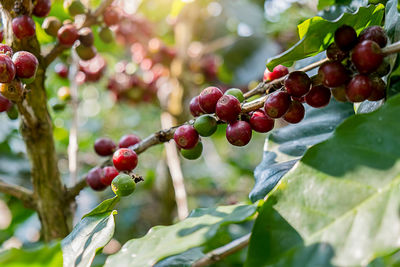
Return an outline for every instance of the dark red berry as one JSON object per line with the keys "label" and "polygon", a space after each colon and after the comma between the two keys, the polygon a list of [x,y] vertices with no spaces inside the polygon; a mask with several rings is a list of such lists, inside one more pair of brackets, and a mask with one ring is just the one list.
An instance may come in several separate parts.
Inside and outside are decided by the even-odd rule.
{"label": "dark red berry", "polygon": [[216,110],[215,112],[219,119],[226,122],[231,122],[237,120],[239,113],[240,115],[241,109],[241,105],[238,99],[235,97],[231,95],[223,95],[218,101],[216,106]]}
{"label": "dark red berry", "polygon": [[341,61],[348,57],[349,53],[347,52],[345,52],[339,49],[335,43],[333,43],[329,45],[326,51],[327,58],[333,61]]}
{"label": "dark red berry", "polygon": [[9,46],[4,44],[0,44],[0,54],[5,54],[9,56],[10,57],[14,56],[13,55],[13,50]]}
{"label": "dark red berry", "polygon": [[80,29],[78,33],[79,35],[79,39],[81,43],[85,46],[89,47],[93,45],[94,43],[94,36],[92,31],[91,28],[87,27],[83,27],[85,28]]}
{"label": "dark red berry", "polygon": [[335,42],[338,48],[343,51],[348,51],[350,50],[356,45],[357,41],[357,34],[353,27],[346,25],[342,25],[342,26],[338,28],[335,32],[334,37]]}
{"label": "dark red berry", "polygon": [[104,23],[108,26],[111,26],[119,23],[120,17],[120,12],[116,9],[112,7],[108,7],[103,13],[103,19]]}
{"label": "dark red berry", "polygon": [[266,81],[272,81],[276,79],[280,78],[288,74],[288,68],[282,65],[278,65],[275,67],[274,68],[272,72],[270,72],[267,67],[264,73],[264,77],[263,80]]}
{"label": "dark red berry", "polygon": [[15,77],[16,73],[16,69],[14,64],[10,57],[8,55],[0,54],[0,83],[8,83],[12,81]]}
{"label": "dark red berry", "polygon": [[3,28],[0,28],[0,42],[3,42],[4,38],[4,33]]}
{"label": "dark red berry", "polygon": [[107,138],[100,138],[96,140],[94,145],[94,149],[97,154],[101,156],[108,156],[113,154],[116,148],[116,146],[114,142],[111,139]]}
{"label": "dark red berry", "polygon": [[299,71],[294,71],[289,74],[284,83],[286,90],[291,96],[300,97],[306,94],[310,89],[311,84],[311,80],[305,72]]}
{"label": "dark red berry", "polygon": [[305,96],[299,97],[293,97],[292,95],[291,99],[292,97],[292,100],[302,103],[305,103]]}
{"label": "dark red berry", "polygon": [[137,166],[138,160],[137,154],[134,151],[127,148],[119,148],[113,155],[113,163],[116,169],[120,171],[130,171],[134,169]]}
{"label": "dark red berry", "polygon": [[101,183],[102,183],[107,186],[111,185],[112,181],[119,173],[118,171],[115,167],[111,166],[107,166],[102,169],[103,174],[101,178],[100,179]]}
{"label": "dark red berry", "polygon": [[248,144],[251,139],[252,135],[252,129],[249,123],[244,121],[236,121],[236,122],[229,124],[228,125],[226,131],[226,137],[229,142],[230,143],[235,146],[244,146]]}
{"label": "dark red berry", "polygon": [[134,145],[140,142],[142,140],[139,137],[134,134],[127,134],[129,135],[124,135],[119,141],[119,148],[129,148],[129,147]]}
{"label": "dark red berry", "polygon": [[22,16],[17,17],[12,20],[12,29],[14,34],[18,39],[22,39],[34,36],[35,34],[36,27],[34,22],[32,18],[26,15],[22,15]]}
{"label": "dark red berry", "polygon": [[359,42],[362,42],[366,40],[370,40],[375,42],[382,48],[386,46],[387,42],[387,36],[383,28],[379,26],[371,26],[367,28],[366,28],[360,33],[359,38]]}
{"label": "dark red berry", "polygon": [[36,0],[36,3],[33,10],[33,14],[38,17],[44,17],[48,15],[50,11],[51,7],[51,0]]}
{"label": "dark red berry", "polygon": [[304,106],[300,102],[294,101],[292,101],[287,112],[286,113],[283,118],[286,121],[294,124],[299,122],[304,118],[305,112]]}
{"label": "dark red berry", "polygon": [[363,74],[368,74],[373,72],[379,68],[383,61],[384,56],[378,44],[373,41],[367,40],[360,43],[353,49],[351,57],[352,61],[356,67],[359,72]]}
{"label": "dark red berry", "polygon": [[289,94],[283,91],[278,91],[269,95],[264,105],[264,109],[266,114],[267,115],[271,118],[279,118],[283,116],[287,111],[289,107],[291,100]]}
{"label": "dark red berry", "polygon": [[79,37],[76,27],[71,24],[66,24],[68,25],[63,25],[58,31],[57,36],[59,43],[66,46],[72,46]]}
{"label": "dark red berry", "polygon": [[12,59],[16,68],[16,76],[23,79],[28,79],[32,78],[36,76],[36,72],[38,68],[39,63],[36,57],[32,53],[25,51],[18,51],[13,55]]}
{"label": "dark red berry", "polygon": [[377,101],[382,99],[385,98],[386,94],[386,83],[379,77],[372,77],[371,79],[370,77],[372,84],[372,92],[370,96],[368,98],[369,101]]}
{"label": "dark red berry", "polygon": [[331,92],[333,96],[337,101],[342,102],[347,102],[348,100],[346,94],[346,85],[341,85],[343,86],[332,88],[331,87]]}
{"label": "dark red berry", "polygon": [[215,108],[218,101],[223,95],[222,91],[216,87],[208,87],[202,91],[199,97],[199,103],[201,108],[204,112],[209,114],[215,112]]}
{"label": "dark red berry", "polygon": [[313,86],[310,91],[305,97],[306,103],[313,107],[318,108],[324,107],[324,106],[328,105],[329,101],[330,101],[331,93],[330,89],[322,85],[316,85],[318,86]]}
{"label": "dark red berry", "polygon": [[100,191],[104,190],[107,186],[101,182],[101,180],[103,176],[103,172],[101,168],[99,167],[97,167],[90,170],[86,178],[86,181],[87,183],[93,190]]}
{"label": "dark red berry", "polygon": [[274,120],[269,117],[261,110],[257,110],[252,113],[249,121],[252,129],[257,132],[259,132],[263,133],[268,132],[274,128]]}
{"label": "dark red berry", "polygon": [[372,83],[368,76],[363,75],[359,74],[359,75],[354,76],[347,86],[346,89],[346,94],[348,99],[352,102],[361,102],[365,100],[371,95],[372,91]]}
{"label": "dark red berry", "polygon": [[326,62],[321,65],[318,71],[318,76],[320,77],[323,84],[328,87],[337,87],[347,83],[350,78],[348,73],[345,67],[338,61],[328,61],[330,62]]}
{"label": "dark red berry", "polygon": [[190,149],[195,147],[199,139],[198,134],[194,127],[190,125],[183,125],[176,129],[175,133],[174,134],[174,139],[178,147],[185,149]]}
{"label": "dark red berry", "polygon": [[190,110],[191,114],[195,117],[197,117],[203,114],[204,112],[201,108],[199,102],[199,96],[195,96],[197,97],[193,97],[190,102]]}
{"label": "dark red berry", "polygon": [[4,112],[9,110],[12,106],[12,102],[10,101],[6,98],[0,93],[0,112]]}
{"label": "dark red berry", "polygon": [[65,64],[61,63],[57,63],[54,68],[55,68],[55,72],[57,73],[59,77],[63,78],[67,78],[69,73],[69,69],[68,68]]}

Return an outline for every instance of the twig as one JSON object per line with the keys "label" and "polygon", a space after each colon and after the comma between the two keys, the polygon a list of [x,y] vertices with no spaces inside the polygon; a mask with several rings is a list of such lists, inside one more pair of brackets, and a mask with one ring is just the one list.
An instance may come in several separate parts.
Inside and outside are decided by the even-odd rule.
{"label": "twig", "polygon": [[35,204],[32,191],[24,187],[7,183],[0,179],[0,192],[3,193],[10,195],[22,201],[25,206],[32,209],[35,209]]}

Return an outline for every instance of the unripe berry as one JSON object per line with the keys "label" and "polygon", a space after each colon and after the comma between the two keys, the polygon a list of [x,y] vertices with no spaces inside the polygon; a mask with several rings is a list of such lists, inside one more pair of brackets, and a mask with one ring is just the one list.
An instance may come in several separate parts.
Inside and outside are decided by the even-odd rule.
{"label": "unripe berry", "polygon": [[94,148],[95,152],[100,156],[108,156],[113,154],[116,148],[116,146],[114,142],[111,139],[107,138],[100,138],[95,141]]}
{"label": "unripe berry", "polygon": [[65,64],[61,63],[57,63],[55,66],[55,71],[58,75],[59,77],[63,78],[67,78],[69,73],[69,69],[68,68]]}
{"label": "unripe berry", "polygon": [[35,77],[39,64],[39,63],[37,59],[32,53],[25,51],[18,51],[13,55],[12,60],[13,61],[16,68],[16,75],[18,78],[25,79],[30,79]]}
{"label": "unripe berry", "polygon": [[13,55],[13,50],[9,46],[4,44],[0,44],[0,54],[4,54],[10,56],[8,57],[12,57]]}
{"label": "unripe berry", "polygon": [[10,57],[8,55],[0,54],[0,83],[8,83],[12,81],[15,77],[16,73],[16,69],[14,64]]}
{"label": "unripe berry", "polygon": [[80,59],[85,60],[89,60],[95,57],[97,52],[96,48],[93,46],[86,46],[81,43],[75,47],[75,50]]}
{"label": "unripe berry", "polygon": [[71,16],[75,16],[80,14],[84,14],[86,11],[86,9],[82,2],[78,0],[66,0],[68,1],[64,1],[64,8]]}
{"label": "unripe berry", "polygon": [[372,83],[368,76],[362,75],[358,75],[354,76],[347,86],[346,89],[346,94],[348,99],[352,102],[361,102],[365,100],[371,95],[372,91]]}
{"label": "unripe berry", "polygon": [[389,61],[386,59],[384,59],[382,63],[378,68],[375,73],[380,77],[386,76],[390,71],[391,67]]}
{"label": "unripe berry", "polygon": [[331,93],[330,89],[322,85],[316,85],[318,86],[313,86],[310,91],[305,97],[306,103],[315,108],[320,108],[325,106],[328,105],[329,101],[330,101]]}
{"label": "unripe berry", "polygon": [[36,3],[33,10],[33,14],[38,17],[44,17],[48,15],[50,11],[51,7],[51,1],[49,0],[36,0]]}
{"label": "unripe berry", "polygon": [[0,92],[3,96],[12,101],[19,101],[22,99],[24,88],[22,84],[18,79],[15,79],[9,83],[0,83]]}
{"label": "unripe berry", "polygon": [[240,115],[241,109],[241,105],[238,99],[235,97],[231,95],[223,95],[218,101],[216,106],[216,110],[215,112],[219,119],[226,122],[231,122],[237,120],[239,113]]}
{"label": "unripe berry", "polygon": [[79,39],[82,45],[83,44],[85,46],[92,46],[94,43],[94,38],[92,30],[88,27],[83,27],[85,28],[80,29],[78,33],[79,35]]}
{"label": "unripe berry", "polygon": [[242,102],[244,101],[244,97],[243,93],[240,89],[236,88],[233,88],[229,89],[223,94],[227,95],[231,95],[235,97],[240,101],[238,102]]}
{"label": "unripe berry", "polygon": [[206,137],[210,136],[215,133],[215,132],[217,129],[217,123],[216,119],[213,116],[209,115],[202,115],[195,120],[194,125],[195,130],[197,131],[200,136]]}
{"label": "unripe berry", "polygon": [[121,139],[119,141],[119,148],[128,148],[136,144],[141,142],[141,139],[137,136],[134,134],[128,134],[121,137]]}
{"label": "unripe berry", "polygon": [[99,32],[99,38],[105,43],[111,43],[114,39],[114,35],[110,28],[101,28]]}
{"label": "unripe berry", "polygon": [[0,112],[4,112],[9,110],[12,106],[12,102],[10,101],[6,98],[0,93]]}
{"label": "unripe berry", "polygon": [[69,24],[63,26],[58,30],[57,37],[60,44],[67,46],[72,46],[79,37],[78,32],[75,26]]}
{"label": "unripe berry", "polygon": [[267,115],[271,118],[279,118],[283,116],[287,111],[289,107],[291,100],[289,94],[283,91],[278,91],[269,95],[264,105],[264,109],[266,114]]}
{"label": "unripe berry", "polygon": [[136,185],[133,179],[129,175],[122,173],[113,179],[111,186],[114,193],[118,196],[127,196],[133,193],[135,189]]}
{"label": "unripe berry", "polygon": [[174,139],[179,148],[188,149],[194,148],[197,143],[199,139],[198,134],[194,127],[190,125],[183,125],[179,127],[175,131],[174,135]]}
{"label": "unripe berry", "polygon": [[383,28],[379,26],[372,26],[365,28],[360,34],[358,39],[360,43],[366,40],[370,40],[375,42],[382,48],[386,46],[387,42],[387,36]]}
{"label": "unripe berry", "polygon": [[183,157],[187,159],[192,160],[198,159],[201,155],[203,150],[203,147],[202,142],[198,142],[194,148],[190,149],[181,149],[180,151]]}
{"label": "unripe berry", "polygon": [[357,41],[357,34],[353,27],[346,25],[342,25],[342,26],[338,28],[335,32],[334,37],[335,42],[338,48],[343,51],[348,51],[350,50],[356,45]]}
{"label": "unripe berry", "polygon": [[48,17],[43,21],[42,26],[43,30],[49,35],[55,37],[56,37],[59,29],[61,28],[62,24],[60,20],[58,18],[51,16],[52,17]]}
{"label": "unripe berry", "polygon": [[251,139],[252,135],[252,131],[251,127],[249,123],[244,121],[236,121],[236,122],[229,124],[228,125],[226,131],[226,137],[229,142],[230,143],[235,146],[244,146],[248,144]]}
{"label": "unripe berry", "polygon": [[373,72],[379,68],[383,61],[383,54],[378,44],[373,41],[367,40],[360,43],[354,48],[352,52],[351,59],[358,71],[362,74],[368,74]]}
{"label": "unripe berry", "polygon": [[120,12],[116,9],[112,7],[108,7],[103,13],[103,19],[104,23],[108,26],[111,26],[119,23],[120,17]]}
{"label": "unripe berry", "polygon": [[130,171],[134,169],[137,166],[138,160],[137,154],[132,150],[127,148],[119,148],[113,155],[113,163],[116,169],[120,171]]}
{"label": "unripe berry", "polygon": [[342,102],[347,102],[348,100],[346,94],[346,85],[341,85],[343,86],[332,88],[331,87],[331,92],[333,96],[337,101]]}
{"label": "unripe berry", "polygon": [[287,93],[291,95],[291,96],[300,97],[306,94],[310,89],[311,84],[311,80],[305,72],[299,71],[294,71],[289,74],[284,83]]}
{"label": "unripe berry", "polygon": [[206,113],[214,113],[215,111],[216,105],[218,101],[222,96],[223,94],[221,90],[216,87],[208,87],[202,91],[199,97],[199,103],[202,110]]}
{"label": "unripe berry", "polygon": [[339,49],[335,43],[333,43],[329,45],[326,51],[327,58],[333,61],[341,61],[348,57],[349,53],[347,52],[345,52]]}
{"label": "unripe berry", "polygon": [[70,91],[69,87],[65,86],[64,86],[60,88],[59,88],[57,92],[57,94],[58,98],[62,101],[66,101],[70,99]]}
{"label": "unripe berry", "polygon": [[252,129],[257,132],[264,133],[271,131],[274,127],[274,120],[269,117],[261,110],[257,110],[252,113],[249,121]]}
{"label": "unripe berry", "polygon": [[369,101],[377,101],[382,99],[385,98],[386,94],[386,85],[384,81],[379,77],[373,76],[375,77],[369,78],[371,79],[372,87],[372,92],[370,96],[368,98]]}
{"label": "unripe berry", "polygon": [[107,186],[111,185],[111,184],[113,180],[119,173],[118,171],[115,167],[111,166],[107,166],[102,169],[103,174],[100,180],[103,184]]}
{"label": "unripe berry", "polygon": [[199,102],[199,96],[195,96],[197,97],[193,97],[190,102],[190,110],[191,114],[195,117],[202,115],[204,112],[201,108]]}
{"label": "unripe berry", "polygon": [[304,118],[305,112],[304,106],[299,102],[295,101],[292,101],[287,112],[286,113],[283,118],[286,121],[293,124],[298,123]]}
{"label": "unripe berry", "polygon": [[12,20],[12,29],[14,34],[18,39],[22,39],[34,36],[35,34],[36,29],[35,24],[32,18],[26,15],[22,15],[22,16],[17,17]]}
{"label": "unripe berry", "polygon": [[97,167],[90,170],[86,178],[86,181],[87,183],[93,190],[100,191],[104,190],[107,186],[102,183],[101,180],[101,179],[103,175],[102,169],[98,167]]}
{"label": "unripe berry", "polygon": [[282,65],[276,65],[271,73],[268,69],[267,67],[264,73],[264,77],[263,80],[266,81],[272,81],[276,79],[280,78],[288,74],[289,73],[288,68]]}
{"label": "unripe berry", "polygon": [[318,71],[318,75],[321,79],[323,84],[328,87],[337,87],[347,83],[350,77],[345,67],[338,61],[328,61],[330,62],[326,62],[321,65]]}

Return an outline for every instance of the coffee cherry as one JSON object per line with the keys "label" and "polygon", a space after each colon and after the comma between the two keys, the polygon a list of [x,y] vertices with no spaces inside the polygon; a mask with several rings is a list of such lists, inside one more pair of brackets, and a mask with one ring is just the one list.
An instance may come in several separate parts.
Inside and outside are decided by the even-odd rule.
{"label": "coffee cherry", "polygon": [[326,51],[327,58],[333,61],[341,61],[348,57],[349,53],[347,52],[345,52],[339,49],[335,43],[333,43],[329,45]]}
{"label": "coffee cherry", "polygon": [[79,43],[75,48],[75,50],[80,59],[85,60],[89,60],[95,57],[97,52],[96,48],[93,46],[85,46],[81,43]]}
{"label": "coffee cherry", "polygon": [[325,106],[328,105],[329,101],[330,101],[331,93],[330,89],[322,85],[316,85],[318,86],[313,86],[310,91],[305,97],[306,103],[315,108],[320,108]]}
{"label": "coffee cherry", "polygon": [[95,168],[94,168],[89,171],[87,176],[86,179],[87,184],[94,190],[97,191],[101,191],[108,187],[101,182],[101,178],[103,177],[103,173],[101,168],[97,167]]}
{"label": "coffee cherry", "polygon": [[116,148],[116,146],[114,142],[111,139],[107,138],[100,138],[95,141],[94,148],[95,152],[100,156],[108,156],[113,154]]}
{"label": "coffee cherry", "polygon": [[215,133],[215,132],[217,129],[217,122],[215,118],[213,116],[209,115],[203,115],[199,117],[195,120],[194,127],[197,132],[200,136],[206,137],[210,136]]}
{"label": "coffee cherry", "polygon": [[32,53],[25,51],[18,51],[13,55],[12,60],[13,61],[16,68],[16,76],[19,78],[24,79],[28,79],[35,78],[39,63],[36,57]]}
{"label": "coffee cherry", "polygon": [[229,89],[223,94],[227,95],[231,95],[235,97],[240,101],[238,102],[242,102],[244,101],[244,97],[243,93],[240,89],[236,88],[233,88]]}
{"label": "coffee cherry", "polygon": [[111,185],[112,182],[115,177],[119,174],[118,170],[114,167],[110,166],[107,166],[102,169],[103,174],[100,180],[103,184],[107,186]]}
{"label": "coffee cherry", "polygon": [[136,153],[132,150],[127,148],[119,148],[113,155],[113,163],[116,169],[120,171],[130,171],[137,167],[138,162],[138,158]]}
{"label": "coffee cherry", "polygon": [[18,39],[22,39],[34,36],[35,34],[36,29],[35,24],[32,18],[26,15],[22,15],[17,17],[12,20],[12,29],[14,34]]}
{"label": "coffee cherry", "polygon": [[291,96],[300,97],[306,94],[310,89],[311,84],[311,80],[305,72],[299,71],[293,71],[295,72],[291,72],[285,80],[284,83],[287,93],[291,95]]}
{"label": "coffee cherry", "polygon": [[356,45],[357,41],[357,34],[353,27],[346,25],[342,25],[342,26],[338,28],[335,32],[334,37],[335,42],[338,48],[343,51],[348,51],[350,50]]}
{"label": "coffee cherry", "polygon": [[60,44],[71,47],[79,37],[78,32],[75,26],[69,24],[63,26],[58,30],[57,37]]}
{"label": "coffee cherry", "polygon": [[292,97],[292,100],[302,103],[305,103],[305,96],[299,97],[293,97],[292,95],[291,99]]}
{"label": "coffee cherry", "polygon": [[65,109],[66,105],[66,103],[65,102],[61,102],[57,100],[56,99],[53,103],[53,100],[50,104],[52,108],[55,112],[63,111]]}
{"label": "coffee cherry", "polygon": [[283,117],[284,120],[290,123],[294,123],[292,124],[298,123],[304,118],[305,112],[304,106],[299,102],[295,101],[292,101],[287,112],[286,113]]}
{"label": "coffee cherry", "polygon": [[4,112],[9,110],[12,106],[13,105],[11,101],[10,101],[6,98],[0,93],[0,112]]}
{"label": "coffee cherry", "polygon": [[120,17],[120,13],[115,8],[109,7],[103,12],[103,20],[104,22],[107,26],[111,26],[119,23]]}
{"label": "coffee cherry", "polygon": [[328,61],[330,62],[326,62],[321,65],[318,71],[318,75],[321,79],[323,84],[328,87],[337,87],[347,83],[350,77],[345,67],[338,61]]}
{"label": "coffee cherry", "polygon": [[9,83],[0,83],[0,92],[3,96],[12,101],[20,101],[22,98],[24,90],[24,88],[22,84],[18,79],[15,79]]}
{"label": "coffee cherry", "polygon": [[362,75],[358,75],[354,76],[347,86],[346,89],[346,94],[348,99],[352,102],[361,102],[365,100],[371,95],[372,91],[372,83],[368,76]]}
{"label": "coffee cherry", "polygon": [[63,78],[67,78],[69,73],[69,69],[68,68],[65,64],[61,63],[57,63],[55,66],[55,71],[58,75],[59,77]]}
{"label": "coffee cherry", "polygon": [[58,30],[61,28],[62,24],[60,20],[57,18],[52,16],[50,17],[45,18],[42,24],[42,29],[49,35],[55,37],[57,37]]}
{"label": "coffee cherry", "polygon": [[202,142],[198,142],[194,148],[190,149],[181,149],[180,151],[183,157],[187,159],[192,160],[198,159],[201,155],[203,150],[203,147]]}
{"label": "coffee cherry", "polygon": [[134,134],[126,134],[128,135],[124,135],[119,141],[119,148],[128,148],[136,144],[141,142],[141,139],[137,136]]}
{"label": "coffee cherry", "polygon": [[369,101],[377,101],[382,99],[385,98],[386,94],[386,85],[384,81],[379,77],[373,76],[375,77],[370,78],[372,85],[372,92],[370,96],[368,98]]}
{"label": "coffee cherry", "polygon": [[266,81],[272,81],[276,79],[280,78],[288,74],[289,73],[288,68],[282,65],[276,65],[271,73],[268,69],[267,67],[264,73],[264,77],[263,80]]}
{"label": "coffee cherry", "polygon": [[360,43],[353,49],[351,59],[358,71],[362,74],[368,74],[373,72],[379,68],[383,61],[383,54],[378,44],[373,41],[367,40]]}
{"label": "coffee cherry", "polygon": [[9,46],[4,44],[0,44],[0,54],[4,54],[10,56],[8,57],[12,57],[13,55],[13,50]]}
{"label": "coffee cherry", "polygon": [[110,28],[101,28],[99,32],[99,38],[105,43],[111,43],[114,39],[114,35]]}
{"label": "coffee cherry", "polygon": [[93,45],[94,43],[94,38],[92,30],[88,27],[84,27],[78,31],[79,39],[81,43],[82,44],[88,47]]}
{"label": "coffee cherry", "polygon": [[215,112],[219,119],[226,122],[231,122],[237,120],[239,113],[240,115],[241,109],[241,105],[238,99],[235,97],[231,95],[223,95],[218,101],[216,106],[216,110]]}
{"label": "coffee cherry", "polygon": [[113,179],[111,186],[114,193],[118,196],[127,196],[133,193],[135,189],[136,185],[134,181],[131,176],[127,175],[127,174],[122,173]]}
{"label": "coffee cherry", "polygon": [[383,28],[379,26],[372,26],[365,28],[360,34],[358,39],[360,43],[366,40],[370,40],[375,42],[382,48],[386,46],[387,42],[387,36]]}
{"label": "coffee cherry", "polygon": [[214,113],[215,111],[216,105],[218,101],[222,96],[223,94],[219,88],[215,87],[208,87],[202,91],[199,97],[199,103],[202,110],[206,113]]}
{"label": "coffee cherry", "polygon": [[7,116],[8,116],[10,120],[15,120],[17,119],[19,114],[17,108],[16,109],[15,105],[11,105],[10,109],[8,110],[7,111]]}
{"label": "coffee cherry", "polygon": [[64,9],[73,17],[80,14],[84,14],[86,11],[86,9],[82,2],[78,0],[66,0],[68,1],[64,1]]}
{"label": "coffee cherry", "polygon": [[8,83],[12,81],[15,77],[16,73],[16,69],[14,64],[11,59],[8,55],[0,54],[0,83]]}
{"label": "coffee cherry", "polygon": [[44,17],[48,15],[50,11],[51,7],[51,1],[49,0],[36,0],[36,3],[33,10],[33,14],[38,17]]}
{"label": "coffee cherry", "polygon": [[230,143],[235,146],[244,146],[248,144],[251,139],[252,135],[252,131],[251,127],[249,123],[244,121],[236,121],[236,122],[229,124],[228,125],[226,131],[226,137],[229,143]]}
{"label": "coffee cherry", "polygon": [[190,149],[194,148],[197,143],[199,139],[198,134],[194,127],[190,125],[183,125],[179,127],[175,131],[174,135],[174,139],[177,145],[181,148],[186,149]]}
{"label": "coffee cherry", "polygon": [[337,101],[342,102],[347,102],[346,89],[346,85],[341,85],[343,86],[332,88],[331,87],[331,92],[333,96]]}
{"label": "coffee cherry", "polygon": [[267,115],[271,118],[279,118],[283,116],[287,111],[289,107],[291,100],[289,94],[283,91],[277,91],[269,95],[264,105],[264,109],[266,114]]}
{"label": "coffee cherry", "polygon": [[252,113],[249,121],[252,129],[257,132],[264,133],[271,131],[274,127],[274,120],[269,117],[261,110],[257,110]]}
{"label": "coffee cherry", "polygon": [[57,94],[58,98],[62,101],[68,101],[70,99],[71,95],[70,96],[70,91],[69,87],[65,86],[64,86],[60,88],[59,88],[57,92]]}
{"label": "coffee cherry", "polygon": [[190,102],[190,110],[191,114],[195,117],[202,115],[204,113],[200,106],[199,101],[199,96],[195,96],[197,97],[193,97]]}
{"label": "coffee cherry", "polygon": [[375,73],[380,77],[386,76],[390,71],[391,66],[390,65],[389,61],[385,59],[384,59],[382,63],[378,68]]}
{"label": "coffee cherry", "polygon": [[3,42],[4,38],[4,32],[2,27],[0,27],[0,42]]}

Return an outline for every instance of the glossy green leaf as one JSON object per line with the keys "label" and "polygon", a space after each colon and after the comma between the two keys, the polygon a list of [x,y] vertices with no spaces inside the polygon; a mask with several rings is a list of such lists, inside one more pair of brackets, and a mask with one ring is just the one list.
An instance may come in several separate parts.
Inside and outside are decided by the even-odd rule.
{"label": "glossy green leaf", "polygon": [[177,255],[171,256],[161,261],[154,265],[154,267],[190,267],[195,261],[206,255],[202,252],[202,248],[198,247],[197,248],[193,248],[186,251],[182,253]]}
{"label": "glossy green leaf", "polygon": [[104,213],[113,211],[114,208],[116,204],[120,201],[120,197],[118,196],[116,196],[110,199],[107,199],[102,202],[95,208],[91,211],[83,216],[83,218],[88,217],[86,216],[91,216]]}
{"label": "glossy green leaf", "polygon": [[331,138],[309,149],[295,170],[284,177],[274,191],[268,195],[268,199],[256,221],[252,234],[246,266],[364,266],[376,258],[395,252],[400,248],[398,237],[400,233],[400,125],[397,120],[400,113],[400,95],[392,98],[381,108],[371,113],[352,116],[338,127]]}
{"label": "glossy green leaf", "polygon": [[216,235],[220,227],[224,225],[240,222],[246,219],[254,214],[256,210],[256,204],[252,205],[242,205],[222,206],[215,208],[204,208],[194,210],[187,219],[170,226],[158,226],[154,227],[142,238],[130,240],[123,246],[119,252],[109,257],[106,262],[105,266],[111,267],[118,266],[137,266],[139,267],[152,266],[160,260],[172,255],[181,253],[191,248],[198,247],[202,245]]}

